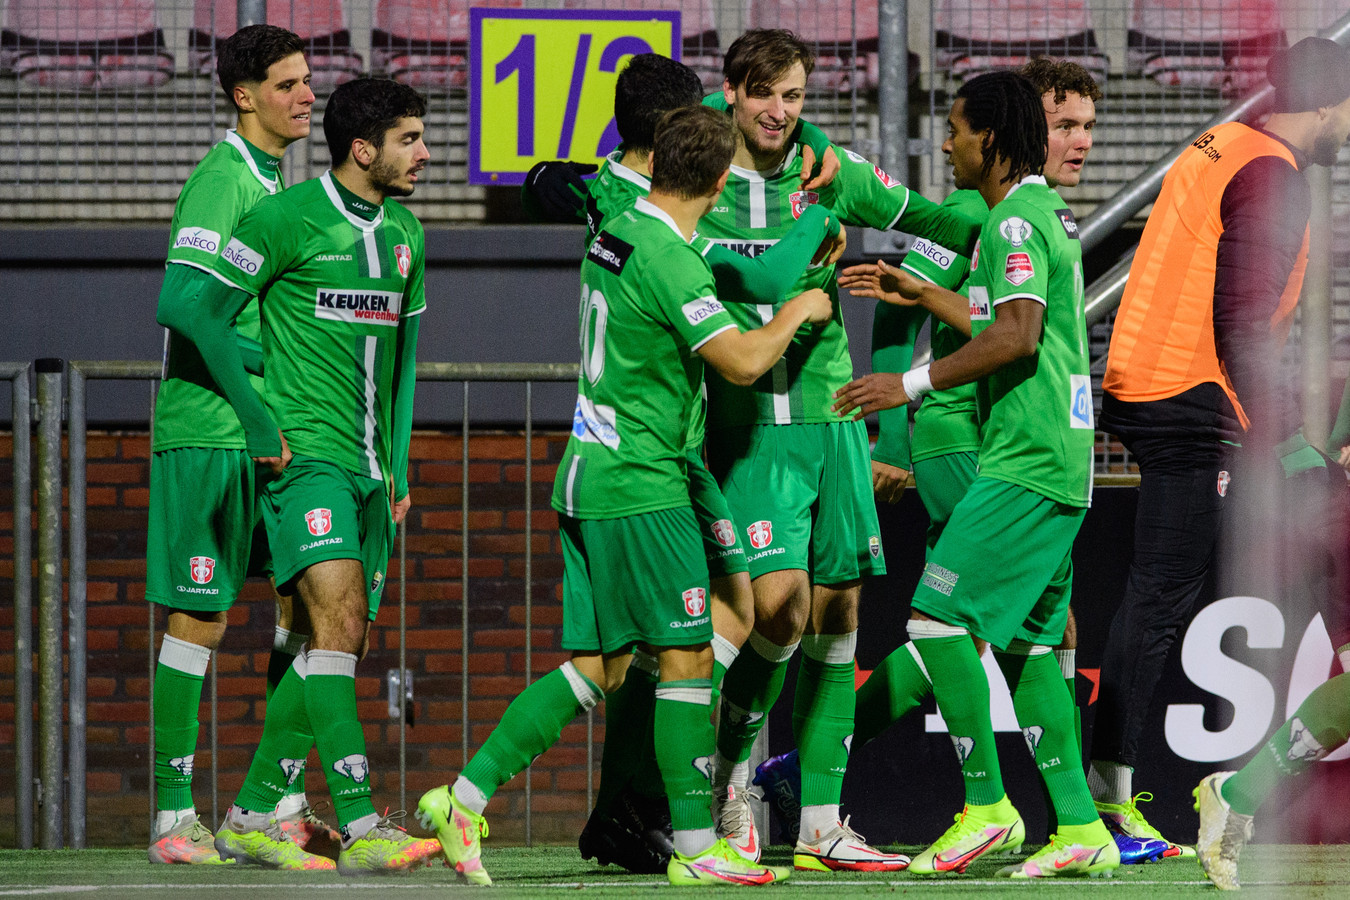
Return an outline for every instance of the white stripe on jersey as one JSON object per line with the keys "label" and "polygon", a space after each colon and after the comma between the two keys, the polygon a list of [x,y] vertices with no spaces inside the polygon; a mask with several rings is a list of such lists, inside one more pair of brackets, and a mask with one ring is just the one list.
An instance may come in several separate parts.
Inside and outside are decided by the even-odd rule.
{"label": "white stripe on jersey", "polygon": [[372,335],[365,338],[364,362],[365,378],[365,432],[363,436],[364,448],[370,468],[370,477],[378,479],[383,478],[375,446],[377,420],[376,415],[377,406],[376,385],[376,354],[379,339]]}
{"label": "white stripe on jersey", "polygon": [[575,483],[581,458],[578,456],[574,456],[570,467],[568,473],[565,492],[565,503],[567,514],[575,518],[575,507],[576,503],[575,490]]}
{"label": "white stripe on jersey", "polygon": [[383,276],[374,230],[362,230],[363,243],[369,269],[369,278],[382,278]]}
{"label": "white stripe on jersey", "polygon": [[[790,400],[788,396],[788,383],[787,362],[785,357],[780,357],[774,364],[772,368],[773,400],[775,424],[792,424],[792,418]],[[757,304],[756,308],[764,325],[767,325],[774,317],[774,307],[770,304]]]}
{"label": "white stripe on jersey", "polygon": [[766,184],[762,176],[749,180],[750,222],[750,228],[766,228]]}

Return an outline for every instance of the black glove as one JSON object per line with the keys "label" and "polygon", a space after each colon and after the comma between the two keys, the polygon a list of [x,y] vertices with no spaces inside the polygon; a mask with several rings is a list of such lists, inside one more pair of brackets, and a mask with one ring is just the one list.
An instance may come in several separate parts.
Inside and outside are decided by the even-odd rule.
{"label": "black glove", "polygon": [[528,172],[522,188],[522,202],[526,211],[534,218],[557,223],[573,224],[584,221],[585,200],[588,195],[588,186],[581,176],[598,171],[597,165],[555,160],[536,163]]}

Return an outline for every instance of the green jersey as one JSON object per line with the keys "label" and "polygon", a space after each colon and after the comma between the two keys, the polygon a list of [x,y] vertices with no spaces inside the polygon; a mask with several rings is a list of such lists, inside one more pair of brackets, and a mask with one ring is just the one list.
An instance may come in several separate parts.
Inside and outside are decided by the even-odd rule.
{"label": "green jersey", "polygon": [[[840,170],[833,181],[818,193],[801,190],[799,150],[795,144],[779,167],[765,173],[733,166],[728,183],[711,212],[700,220],[700,234],[744,255],[757,257],[785,236],[805,207],[819,203],[829,206],[844,223],[921,234],[943,245],[965,249],[972,244],[978,231],[977,224],[939,207],[905,187],[863,157],[844,150]],[[792,297],[811,288],[822,288],[836,300],[835,317],[823,326],[802,326],[782,358],[750,388],[738,387],[709,372],[709,423],[713,429],[755,424],[776,424],[841,421],[831,409],[835,392],[853,377],[842,313],[838,306],[834,266],[817,265],[806,270],[784,297]],[[741,330],[758,328],[770,321],[782,303],[727,306]]]}
{"label": "green jersey", "polygon": [[[974,383],[945,390],[934,391],[924,397],[915,415],[911,455],[913,460],[919,461],[950,453],[978,450],[980,442]],[[947,289],[965,294],[970,262],[969,257],[960,251],[918,237],[900,265],[917,276]],[[962,190],[951,193],[942,205],[982,224],[987,220],[990,210],[977,190]],[[968,340],[963,335],[935,318],[932,322],[932,358],[936,360],[951,354]]]}
{"label": "green jersey", "polygon": [[[282,188],[278,167],[280,159],[261,152],[232,130],[200,161],[180,193],[171,224],[171,243],[166,262],[211,271],[222,248],[227,244],[242,215],[260,200]],[[195,343],[171,330],[167,331],[163,379],[155,407],[153,451],[190,447],[245,449],[245,435],[238,418],[210,374]],[[240,314],[235,324],[240,335],[255,341],[260,339],[258,304],[250,302]],[[255,389],[262,390],[261,379],[254,378]]]}
{"label": "green jersey", "polygon": [[1027,176],[991,211],[980,237],[968,284],[973,336],[991,325],[997,305],[1016,299],[1031,299],[1046,307],[1036,353],[1002,368],[978,382],[977,397],[984,436],[979,452],[980,475],[1019,485],[1068,506],[1090,506],[1094,436],[1093,405],[1085,320],[1085,298],[1078,227],[1066,204],[1041,176]]}
{"label": "green jersey", "polygon": [[576,519],[603,519],[634,515],[690,505],[689,486],[685,466],[686,440],[705,366],[695,351],[715,335],[737,327],[715,296],[712,274],[705,260],[684,238],[672,218],[649,201],[640,197],[631,209],[606,217],[604,228],[591,244],[581,270],[580,338],[582,367],[571,435],[557,473],[552,500],[553,508]]}
{"label": "green jersey", "polygon": [[421,225],[407,209],[391,199],[375,208],[343,189],[330,172],[260,202],[245,215],[217,262],[216,273],[225,282],[259,297],[266,376],[262,398],[293,452],[333,463],[362,475],[383,480],[391,477],[393,386],[400,322],[424,311],[424,237]]}

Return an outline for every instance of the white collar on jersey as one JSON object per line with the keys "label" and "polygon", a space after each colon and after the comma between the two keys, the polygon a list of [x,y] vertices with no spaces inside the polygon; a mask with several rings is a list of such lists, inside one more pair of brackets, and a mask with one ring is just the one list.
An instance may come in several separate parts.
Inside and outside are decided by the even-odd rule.
{"label": "white collar on jersey", "polygon": [[347,207],[338,191],[333,179],[331,168],[320,177],[320,181],[330,201],[341,214],[355,227],[364,232],[372,232],[382,223],[386,209],[381,205],[379,211],[373,220],[367,220],[351,212]]}
{"label": "white collar on jersey", "polygon": [[771,180],[786,170],[788,166],[797,160],[799,151],[798,145],[794,143],[789,149],[788,154],[778,166],[771,170],[762,171],[731,165],[730,169],[733,174],[743,179],[753,182],[761,182]]}
{"label": "white collar on jersey", "polygon": [[670,227],[681,240],[685,242],[685,237],[671,216],[644,197],[635,201],[635,211],[642,213],[657,219]]}
{"label": "white collar on jersey", "polygon": [[1027,175],[1012,186],[1004,197],[1005,200],[1021,187],[1030,184],[1038,184],[1049,187],[1044,175]]}
{"label": "white collar on jersey", "polygon": [[229,143],[239,152],[247,166],[255,177],[269,193],[276,193],[278,189],[278,179],[265,177],[259,168],[245,139],[240,136],[235,129],[231,129],[226,132],[224,140]]}
{"label": "white collar on jersey", "polygon": [[645,192],[650,192],[650,178],[624,165],[620,161],[624,154],[621,150],[616,150],[607,157],[609,168],[616,176],[639,187]]}

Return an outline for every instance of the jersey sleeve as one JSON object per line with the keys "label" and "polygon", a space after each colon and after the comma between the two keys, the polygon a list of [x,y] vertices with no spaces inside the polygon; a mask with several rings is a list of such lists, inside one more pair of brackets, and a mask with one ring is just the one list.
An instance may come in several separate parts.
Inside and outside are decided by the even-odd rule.
{"label": "jersey sleeve", "polygon": [[228,284],[254,296],[260,295],[275,278],[290,267],[298,255],[303,230],[289,203],[282,202],[282,195],[274,195],[258,202],[245,213],[221,252],[214,266],[214,274]]}
{"label": "jersey sleeve", "polygon": [[[965,281],[969,273],[970,260],[968,254],[923,236],[918,236],[901,263],[901,267],[922,279],[952,291],[957,291]],[[976,191],[955,191],[943,202],[942,207],[974,219],[974,214],[981,210],[988,211],[983,199]]]}
{"label": "jersey sleeve", "polygon": [[807,268],[823,240],[839,233],[839,223],[828,208],[815,204],[807,207],[790,232],[761,255],[753,258],[744,256],[697,235],[691,245],[708,261],[715,280],[717,297],[722,302],[757,304],[775,304],[782,300]]}
{"label": "jersey sleeve", "polygon": [[244,197],[240,190],[238,181],[210,171],[188,181],[175,207],[175,232],[171,235],[167,262],[185,264],[208,270],[213,267],[221,251],[229,240],[243,210]]}
{"label": "jersey sleeve", "polygon": [[707,266],[691,247],[682,246],[658,254],[652,259],[644,276],[644,281],[656,306],[657,315],[669,323],[693,352],[719,333],[738,328],[724,306],[718,301],[711,273]]}
{"label": "jersey sleeve", "polygon": [[979,235],[979,223],[952,209],[941,207],[907,188],[903,184],[859,154],[846,150],[842,159],[840,172],[831,184],[822,189],[824,202],[831,206],[845,222],[882,230],[896,230],[922,237],[966,255],[972,248]]}
{"label": "jersey sleeve", "polygon": [[997,220],[991,219],[984,228],[980,242],[980,267],[988,267],[984,282],[988,288],[988,299],[991,309],[1004,302],[1016,299],[1031,299],[1046,306],[1050,273],[1049,242],[1045,233],[1036,225],[1037,219],[1019,215],[1020,209],[1014,206]]}
{"label": "jersey sleeve", "polygon": [[426,308],[424,280],[425,268],[425,237],[423,228],[411,214],[407,217],[411,220],[409,237],[411,246],[411,258],[409,275],[403,303],[403,317],[419,316]]}

